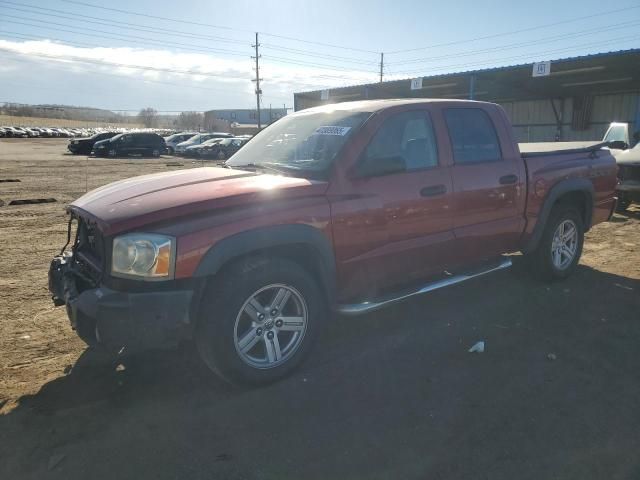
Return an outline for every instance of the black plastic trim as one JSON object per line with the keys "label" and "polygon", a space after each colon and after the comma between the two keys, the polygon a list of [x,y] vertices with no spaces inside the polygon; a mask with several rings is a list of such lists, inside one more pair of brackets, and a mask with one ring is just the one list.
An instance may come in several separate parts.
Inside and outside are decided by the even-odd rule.
{"label": "black plastic trim", "polygon": [[555,203],[562,195],[573,192],[581,192],[586,194],[588,200],[585,206],[585,223],[584,227],[585,231],[590,230],[593,211],[593,203],[595,196],[594,188],[592,184],[589,180],[582,178],[574,178],[562,180],[551,188],[547,195],[546,199],[540,212],[532,235],[522,250],[523,253],[528,253],[535,250],[542,237],[548,218]]}
{"label": "black plastic trim", "polygon": [[228,262],[251,253],[257,253],[266,249],[291,245],[302,245],[312,247],[318,256],[314,260],[330,304],[335,302],[336,278],[336,266],[334,253],[329,239],[319,230],[311,226],[302,224],[288,224],[258,228],[233,235],[220,241],[210,248],[201,261],[195,272],[193,277],[205,277],[214,275]]}

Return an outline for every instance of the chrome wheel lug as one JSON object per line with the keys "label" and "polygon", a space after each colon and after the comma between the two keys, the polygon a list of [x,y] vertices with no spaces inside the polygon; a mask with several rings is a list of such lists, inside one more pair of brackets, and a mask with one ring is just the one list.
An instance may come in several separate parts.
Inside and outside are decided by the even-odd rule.
{"label": "chrome wheel lug", "polygon": [[258,315],[258,319],[261,321],[263,321],[265,317],[265,314],[261,313],[259,314]]}
{"label": "chrome wheel lug", "polygon": [[271,310],[270,314],[272,317],[277,315],[278,312],[277,309],[276,310],[275,308]]}
{"label": "chrome wheel lug", "polygon": [[270,340],[272,340],[274,337],[274,333],[273,331],[269,331],[267,334],[267,338]]}
{"label": "chrome wheel lug", "polygon": [[257,328],[256,331],[256,335],[261,336],[263,333],[263,329],[261,328]]}
{"label": "chrome wheel lug", "polygon": [[283,323],[283,321],[282,320],[278,320],[275,322],[275,326],[279,328],[282,327]]}

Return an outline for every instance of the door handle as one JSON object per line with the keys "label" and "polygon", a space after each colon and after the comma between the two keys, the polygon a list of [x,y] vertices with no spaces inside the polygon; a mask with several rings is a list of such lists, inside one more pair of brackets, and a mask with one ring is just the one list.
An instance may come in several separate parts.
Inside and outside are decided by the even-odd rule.
{"label": "door handle", "polygon": [[518,175],[510,174],[512,175],[507,175],[500,177],[499,181],[501,185],[509,185],[517,183],[518,179]]}
{"label": "door handle", "polygon": [[442,184],[434,185],[425,187],[420,190],[420,195],[424,197],[436,196],[441,195],[446,193],[447,191],[446,185]]}

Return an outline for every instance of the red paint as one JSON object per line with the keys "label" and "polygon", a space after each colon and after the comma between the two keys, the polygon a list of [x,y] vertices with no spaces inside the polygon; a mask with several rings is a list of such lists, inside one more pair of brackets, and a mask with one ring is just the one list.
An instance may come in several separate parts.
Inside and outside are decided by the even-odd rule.
{"label": "red paint", "polygon": [[[176,278],[191,277],[205,253],[220,240],[236,233],[263,226],[296,223],[310,225],[322,231],[334,245],[339,297],[372,294],[418,277],[424,277],[498,254],[519,251],[533,231],[546,195],[559,180],[572,177],[589,178],[596,191],[593,215],[593,224],[607,220],[614,201],[616,167],[613,156],[602,150],[594,160],[585,153],[551,155],[522,159],[504,111],[494,104],[463,101],[398,101],[353,102],[353,110],[376,112],[362,128],[351,136],[336,160],[327,181],[316,181],[218,168],[202,168],[138,177],[111,184],[89,193],[74,202],[70,208],[94,219],[107,236],[133,230],[146,230],[174,235],[177,239]],[[439,165],[431,169],[367,178],[355,178],[351,172],[360,155],[382,123],[392,115],[408,110],[427,110],[432,120],[438,145]],[[501,161],[469,165],[455,165],[443,110],[457,107],[483,108],[495,125],[503,157]],[[432,197],[421,196],[420,190],[431,185],[444,185],[447,193]],[[500,177],[516,175],[515,184],[502,185]]]}

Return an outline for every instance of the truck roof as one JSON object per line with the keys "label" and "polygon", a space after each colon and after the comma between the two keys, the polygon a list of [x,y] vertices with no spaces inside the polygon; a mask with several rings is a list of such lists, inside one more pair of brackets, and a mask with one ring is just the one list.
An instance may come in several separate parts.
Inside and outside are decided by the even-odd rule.
{"label": "truck roof", "polygon": [[306,112],[307,113],[314,112],[333,111],[338,110],[343,111],[366,112],[374,112],[396,106],[411,104],[423,104],[444,102],[449,103],[469,103],[486,104],[490,102],[486,102],[462,99],[444,99],[440,98],[436,99],[425,98],[413,99],[400,98],[396,99],[386,99],[364,100],[336,103],[323,105],[302,110],[296,113]]}

